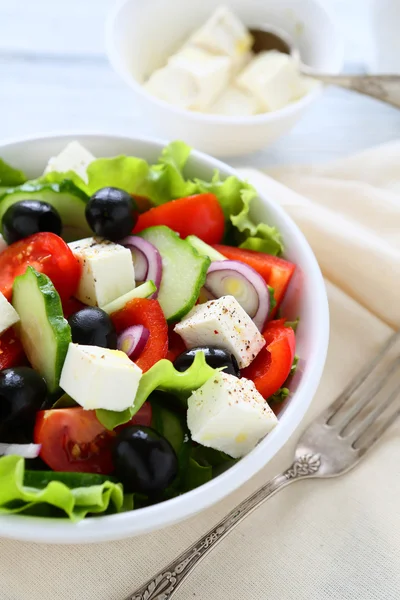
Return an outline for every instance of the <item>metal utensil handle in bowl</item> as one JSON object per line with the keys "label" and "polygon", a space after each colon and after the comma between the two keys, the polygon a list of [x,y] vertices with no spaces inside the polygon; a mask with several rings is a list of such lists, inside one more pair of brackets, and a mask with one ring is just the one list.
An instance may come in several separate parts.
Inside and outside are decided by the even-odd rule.
{"label": "metal utensil handle in bowl", "polygon": [[400,75],[339,75],[319,74],[315,69],[310,69],[309,74],[306,66],[302,65],[302,73],[322,82],[322,83],[334,85],[366,95],[370,96],[385,102],[394,106],[400,109]]}
{"label": "metal utensil handle in bowl", "polygon": [[292,482],[307,478],[327,478],[343,474],[353,468],[377,441],[400,414],[400,331],[391,337],[379,353],[356,377],[337,399],[310,424],[301,437],[297,445],[294,462],[287,470],[274,478],[245,499],[215,526],[167,566],[125,600],[169,600],[181,584],[202,559],[239,523],[266,500]]}

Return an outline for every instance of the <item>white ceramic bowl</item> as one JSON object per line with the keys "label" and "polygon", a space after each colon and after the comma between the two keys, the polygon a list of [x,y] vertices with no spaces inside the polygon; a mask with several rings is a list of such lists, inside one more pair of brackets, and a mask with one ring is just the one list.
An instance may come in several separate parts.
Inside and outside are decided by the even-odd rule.
{"label": "white ceramic bowl", "polygon": [[[0,537],[7,537],[36,542],[61,543],[75,543],[96,542],[124,538],[157,529],[181,520],[202,510],[226,496],[249,479],[271,459],[285,443],[299,424],[313,397],[321,376],[327,351],[329,324],[328,307],[325,287],[318,264],[303,234],[273,199],[261,196],[254,202],[253,217],[276,226],[282,232],[286,248],[285,256],[297,264],[297,269],[285,301],[285,314],[290,318],[301,316],[297,334],[297,352],[300,357],[299,367],[291,387],[293,395],[280,416],[278,425],[253,451],[224,473],[203,486],[169,501],[150,507],[110,516],[90,518],[75,524],[65,520],[39,518],[17,515],[0,517]],[[137,139],[105,135],[80,135],[68,134],[25,139],[0,144],[0,157],[26,172],[29,177],[35,177],[42,173],[48,159],[61,151],[69,141],[77,140],[98,157],[130,154],[155,162],[166,142],[147,139]],[[193,150],[186,171],[188,175],[208,179],[217,168],[225,177],[236,173],[232,168],[207,155]]]}
{"label": "white ceramic bowl", "polygon": [[[185,41],[192,31],[202,24],[220,4],[222,0],[204,0],[193,2],[186,0],[121,0],[110,14],[107,24],[106,39],[108,56],[112,65],[134,93],[134,99],[156,135],[177,139],[183,139],[194,147],[214,155],[227,157],[241,155],[258,150],[273,142],[291,129],[321,92],[319,85],[300,100],[278,111],[247,117],[230,117],[197,113],[177,108],[151,95],[143,88],[142,83],[153,70],[165,64],[166,59]],[[229,7],[249,26],[265,23],[269,23],[287,31],[297,43],[304,62],[325,72],[334,73],[340,72],[343,61],[343,47],[341,39],[331,18],[317,0],[224,0],[223,4]]]}

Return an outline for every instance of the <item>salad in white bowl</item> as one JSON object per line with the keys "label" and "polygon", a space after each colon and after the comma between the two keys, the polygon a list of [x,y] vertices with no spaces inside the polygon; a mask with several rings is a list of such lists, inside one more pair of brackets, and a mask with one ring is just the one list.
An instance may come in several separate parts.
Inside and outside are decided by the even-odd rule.
{"label": "salad in white bowl", "polygon": [[221,180],[217,172],[211,181],[186,177],[183,171],[191,150],[181,141],[166,146],[156,165],[137,157],[122,155],[111,158],[97,158],[77,142],[72,142],[58,155],[50,158],[43,174],[30,182],[18,166],[0,160],[0,512],[80,520],[84,517],[133,510],[170,499],[207,483],[251,451],[278,423],[277,415],[288,396],[291,376],[296,367],[296,323],[287,321],[280,308],[296,266],[282,257],[283,245],[279,232],[268,224],[252,222],[248,209],[257,192],[234,175]]}

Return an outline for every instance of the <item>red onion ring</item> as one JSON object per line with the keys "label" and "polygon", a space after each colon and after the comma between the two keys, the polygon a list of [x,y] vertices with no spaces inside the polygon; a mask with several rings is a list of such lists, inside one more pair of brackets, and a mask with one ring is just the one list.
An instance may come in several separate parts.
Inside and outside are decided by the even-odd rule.
{"label": "red onion ring", "polygon": [[118,349],[126,353],[131,360],[134,360],[138,358],[142,352],[149,338],[149,330],[142,325],[135,325],[126,329],[118,336],[117,345]]}
{"label": "red onion ring", "polygon": [[260,274],[248,265],[239,261],[227,260],[222,261],[216,261],[211,264],[208,270],[204,287],[217,298],[228,295],[235,297],[238,302],[253,320],[257,327],[262,330],[269,314],[270,300],[268,286]]}
{"label": "red onion ring", "polygon": [[162,275],[162,261],[160,253],[154,245],[138,236],[128,236],[117,243],[130,249],[132,254],[132,259],[134,263],[135,271],[135,279],[140,282],[148,281],[149,280],[153,281],[157,288],[156,292],[150,298],[156,298],[158,294],[158,290],[161,283]]}

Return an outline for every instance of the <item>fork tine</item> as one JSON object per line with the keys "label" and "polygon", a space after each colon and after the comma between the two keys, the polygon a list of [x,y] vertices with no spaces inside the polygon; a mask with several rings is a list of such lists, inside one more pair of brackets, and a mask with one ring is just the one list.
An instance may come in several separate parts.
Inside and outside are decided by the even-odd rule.
{"label": "fork tine", "polygon": [[380,425],[375,429],[374,429],[372,437],[370,436],[365,436],[367,437],[360,446],[356,445],[367,432],[367,430],[354,444],[355,449],[359,452],[359,456],[362,457],[382,436],[391,425],[393,425],[396,420],[400,415],[400,407],[392,414]]}
{"label": "fork tine", "polygon": [[[391,350],[400,339],[400,330],[393,334],[384,345],[378,354],[365,366],[342,393],[322,414],[319,420],[328,424],[332,425],[331,421],[337,416],[339,416],[341,410],[350,399],[353,399],[353,394],[362,388],[370,377],[374,382],[372,386],[355,405],[348,413],[351,417],[347,419],[347,412],[344,416],[345,420],[341,419],[337,428],[342,429],[371,399],[376,393],[383,380],[389,375],[386,369],[379,378],[377,383],[376,376],[377,377],[376,371],[380,369],[384,360]],[[395,361],[390,364],[389,369],[390,374],[396,367],[396,363],[400,358],[396,357]]]}
{"label": "fork tine", "polygon": [[386,399],[383,403],[378,403],[372,411],[354,427],[348,435],[346,435],[346,439],[352,442],[352,445],[355,446],[360,437],[367,432],[371,425],[373,425],[380,415],[382,415],[387,408],[399,397],[400,389],[400,383],[396,388]]}

